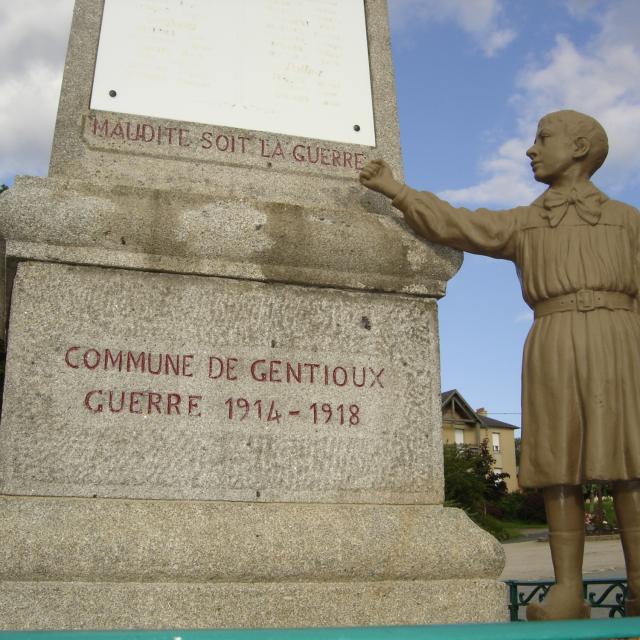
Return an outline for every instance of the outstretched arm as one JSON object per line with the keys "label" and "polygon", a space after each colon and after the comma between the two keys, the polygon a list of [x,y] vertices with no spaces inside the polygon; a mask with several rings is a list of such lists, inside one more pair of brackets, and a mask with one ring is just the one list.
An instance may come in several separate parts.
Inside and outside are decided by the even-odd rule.
{"label": "outstretched arm", "polygon": [[515,217],[512,212],[497,212],[486,210],[480,210],[474,213],[466,209],[453,207],[448,203],[427,192],[419,193],[397,181],[388,165],[383,160],[375,160],[368,163],[360,172],[360,181],[365,187],[381,193],[393,200],[394,206],[403,212],[405,220],[414,231],[428,240],[461,250],[499,258],[514,259],[515,253],[514,239]]}

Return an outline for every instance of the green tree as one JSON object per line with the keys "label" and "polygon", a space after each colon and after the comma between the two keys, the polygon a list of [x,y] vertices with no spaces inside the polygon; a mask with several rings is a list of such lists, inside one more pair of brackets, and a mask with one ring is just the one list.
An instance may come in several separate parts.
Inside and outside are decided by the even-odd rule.
{"label": "green tree", "polygon": [[497,510],[499,501],[508,493],[504,479],[510,476],[506,473],[496,473],[493,468],[494,460],[489,451],[488,441],[484,440],[478,448],[455,445],[444,445],[445,500],[448,505],[463,508],[475,522],[492,533],[497,537],[503,539],[508,536],[504,528],[497,519],[491,516],[489,512]]}
{"label": "green tree", "polygon": [[451,505],[461,507],[470,514],[484,512],[484,481],[477,473],[477,459],[469,447],[452,444],[446,444],[443,451],[444,459],[445,501]]}

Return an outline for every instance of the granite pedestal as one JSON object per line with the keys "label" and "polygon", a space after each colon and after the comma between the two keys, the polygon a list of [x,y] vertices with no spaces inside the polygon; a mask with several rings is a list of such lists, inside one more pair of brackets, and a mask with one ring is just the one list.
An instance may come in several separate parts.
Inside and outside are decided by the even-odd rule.
{"label": "granite pedestal", "polygon": [[[363,192],[357,182],[357,170],[368,159],[384,154],[397,172],[402,172],[386,9],[383,0],[364,0],[376,146],[313,139],[207,123],[181,122],[89,108],[104,1],[77,0],[48,178],[21,177],[0,197],[1,291],[8,344],[0,449],[0,629],[74,629],[335,626],[506,620],[505,589],[498,579],[504,560],[501,546],[457,509],[444,508],[438,348],[437,302],[462,261],[459,253],[424,243],[415,237],[382,199]],[[124,132],[154,130],[154,144]]]}

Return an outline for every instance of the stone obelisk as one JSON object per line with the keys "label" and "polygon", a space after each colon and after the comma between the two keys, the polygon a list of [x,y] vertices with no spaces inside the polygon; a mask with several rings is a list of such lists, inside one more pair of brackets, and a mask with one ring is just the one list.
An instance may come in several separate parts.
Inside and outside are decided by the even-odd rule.
{"label": "stone obelisk", "polygon": [[76,0],[48,177],[21,177],[0,198],[5,310],[10,311],[5,393],[0,435],[0,629],[262,627],[408,624],[498,620],[506,617],[500,546],[458,510],[444,508],[436,303],[461,261],[460,254],[419,241],[384,201],[359,187],[356,175],[367,159],[383,155],[401,175],[402,166],[385,0],[218,2]]}

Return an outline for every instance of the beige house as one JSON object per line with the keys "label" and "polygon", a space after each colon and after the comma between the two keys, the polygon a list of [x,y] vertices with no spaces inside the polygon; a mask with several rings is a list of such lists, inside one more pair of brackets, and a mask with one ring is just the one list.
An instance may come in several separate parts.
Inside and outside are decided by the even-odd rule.
{"label": "beige house", "polygon": [[443,440],[445,444],[467,445],[471,447],[478,447],[483,440],[487,440],[490,452],[495,461],[494,468],[496,472],[508,473],[510,477],[505,479],[509,492],[518,490],[516,459],[515,450],[515,436],[516,426],[489,417],[485,409],[473,410],[456,389],[442,393]]}

